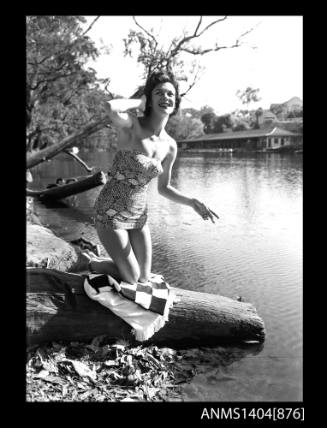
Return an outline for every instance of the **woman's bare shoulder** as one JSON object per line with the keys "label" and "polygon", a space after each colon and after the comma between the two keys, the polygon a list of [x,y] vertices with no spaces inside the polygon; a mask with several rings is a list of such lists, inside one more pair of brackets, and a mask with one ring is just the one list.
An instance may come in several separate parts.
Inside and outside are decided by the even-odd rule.
{"label": "woman's bare shoulder", "polygon": [[167,138],[169,147],[169,153],[176,155],[177,151],[177,144],[176,140],[167,134]]}
{"label": "woman's bare shoulder", "polygon": [[177,144],[175,140],[167,134],[166,139],[168,148],[167,146],[167,150],[166,155],[163,160],[164,161],[169,161],[169,163],[175,162],[174,161],[177,155]]}

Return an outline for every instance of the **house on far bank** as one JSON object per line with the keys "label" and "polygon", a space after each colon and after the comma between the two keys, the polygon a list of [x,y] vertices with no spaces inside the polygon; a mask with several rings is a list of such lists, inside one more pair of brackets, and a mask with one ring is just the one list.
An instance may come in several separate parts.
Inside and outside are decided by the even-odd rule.
{"label": "house on far bank", "polygon": [[291,99],[283,103],[279,104],[271,104],[270,107],[270,111],[271,111],[276,114],[279,120],[280,119],[286,119],[286,117],[292,113],[296,113],[301,111],[303,108],[303,101],[298,97],[292,97]]}
{"label": "house on far bank", "polygon": [[180,149],[184,151],[215,151],[213,152],[226,151],[230,152],[237,151],[281,151],[302,148],[302,134],[291,132],[274,126],[272,129],[255,129],[242,131],[211,134],[206,134],[200,137],[190,140],[181,140],[177,141],[177,144]]}

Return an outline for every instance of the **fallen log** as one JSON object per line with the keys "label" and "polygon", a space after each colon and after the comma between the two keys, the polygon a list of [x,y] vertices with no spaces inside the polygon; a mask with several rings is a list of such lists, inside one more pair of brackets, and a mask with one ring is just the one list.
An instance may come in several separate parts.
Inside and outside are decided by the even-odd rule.
{"label": "fallen log", "polygon": [[43,190],[35,190],[27,189],[26,194],[27,196],[36,197],[42,200],[50,200],[60,199],[80,193],[91,189],[100,185],[105,184],[106,180],[105,174],[102,170],[92,175],[87,176],[77,181],[53,187]]}
{"label": "fallen log", "polygon": [[[63,340],[74,341],[87,341],[102,334],[112,339],[123,338],[135,344],[135,339],[128,324],[109,310],[88,297],[83,289],[84,275],[68,273],[52,269],[34,268],[27,268],[27,296],[26,301],[27,341],[30,345],[43,342]],[[147,343],[177,345],[193,344],[204,345],[214,343],[252,341],[263,342],[265,335],[264,324],[251,304],[238,301],[217,295],[174,288],[176,294],[180,299],[170,311],[169,320],[163,328],[153,335]]]}

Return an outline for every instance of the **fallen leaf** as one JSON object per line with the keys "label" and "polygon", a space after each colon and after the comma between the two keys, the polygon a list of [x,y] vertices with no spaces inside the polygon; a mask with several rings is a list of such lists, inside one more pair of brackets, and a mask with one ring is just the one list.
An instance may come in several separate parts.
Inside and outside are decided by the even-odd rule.
{"label": "fallen leaf", "polygon": [[44,361],[43,364],[43,368],[48,371],[54,373],[58,373],[58,368],[56,364],[52,361]]}
{"label": "fallen leaf", "polygon": [[108,360],[104,362],[104,365],[109,367],[114,366],[118,366],[119,364],[114,360]]}
{"label": "fallen leaf", "polygon": [[41,370],[41,371],[33,377],[43,379],[45,378],[49,375],[49,371],[47,370]]}
{"label": "fallen leaf", "polygon": [[84,377],[88,377],[94,381],[96,380],[96,372],[92,370],[89,369],[86,364],[83,363],[75,360],[67,360],[69,359],[65,360],[71,362],[75,370],[79,376]]}

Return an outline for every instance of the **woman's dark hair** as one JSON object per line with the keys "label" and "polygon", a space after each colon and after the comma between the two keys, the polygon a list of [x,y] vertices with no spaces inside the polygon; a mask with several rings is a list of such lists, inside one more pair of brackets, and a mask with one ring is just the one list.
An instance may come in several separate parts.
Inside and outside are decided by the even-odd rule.
{"label": "woman's dark hair", "polygon": [[144,113],[145,116],[149,116],[151,107],[150,105],[151,99],[151,94],[154,88],[159,84],[169,82],[174,86],[176,92],[175,97],[175,107],[173,111],[170,116],[175,115],[178,111],[180,105],[181,99],[179,92],[179,86],[172,73],[168,71],[154,71],[148,78],[145,85],[143,92],[146,96],[146,105]]}

